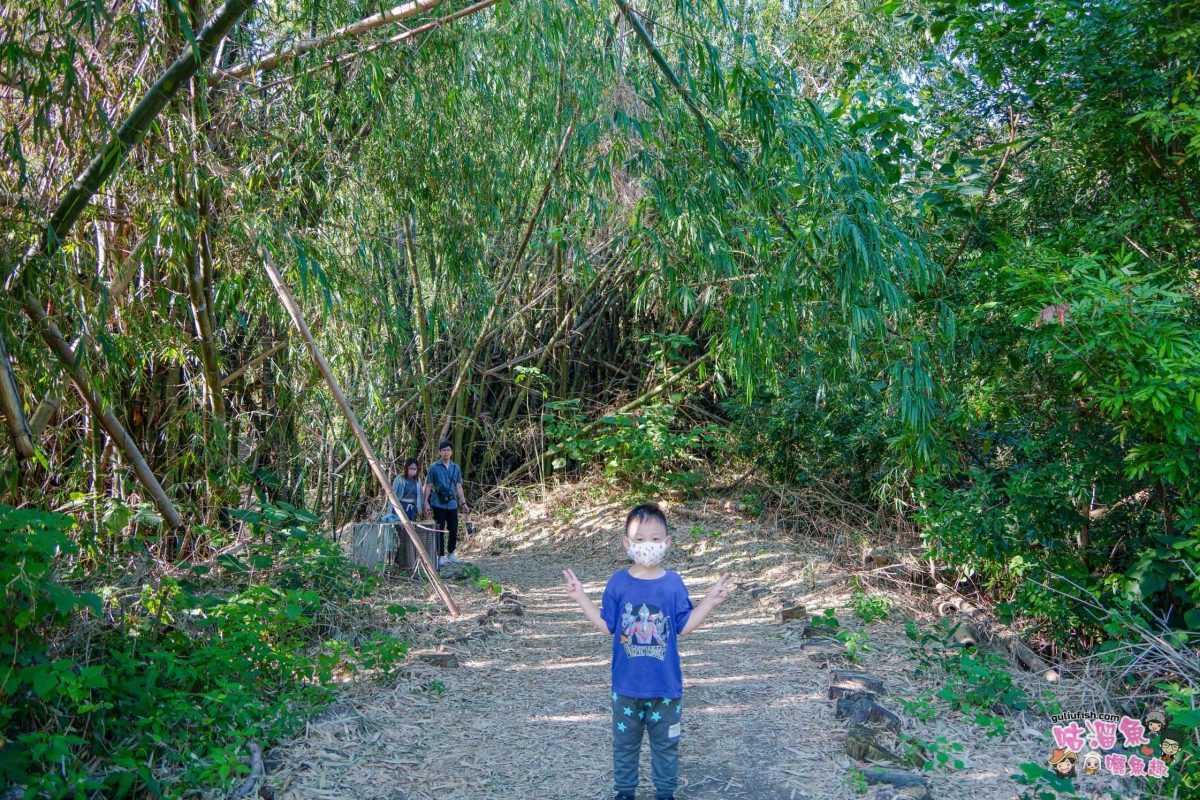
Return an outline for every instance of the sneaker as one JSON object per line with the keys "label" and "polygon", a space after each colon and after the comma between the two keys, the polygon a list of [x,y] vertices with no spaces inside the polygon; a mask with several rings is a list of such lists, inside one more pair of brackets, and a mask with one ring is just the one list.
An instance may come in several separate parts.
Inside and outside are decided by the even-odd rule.
{"label": "sneaker", "polygon": [[460,561],[454,553],[451,553],[447,558],[447,562],[456,565],[461,563]]}
{"label": "sneaker", "polygon": [[439,556],[437,559],[437,568],[439,569],[443,568],[446,564],[447,560],[445,556]]}

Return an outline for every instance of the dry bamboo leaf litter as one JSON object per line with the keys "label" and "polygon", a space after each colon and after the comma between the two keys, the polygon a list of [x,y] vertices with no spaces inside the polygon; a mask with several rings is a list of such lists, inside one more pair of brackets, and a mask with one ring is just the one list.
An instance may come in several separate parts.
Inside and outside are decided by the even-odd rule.
{"label": "dry bamboo leaf litter", "polygon": [[[460,548],[460,555],[521,599],[524,616],[491,616],[503,625],[494,635],[454,642],[457,669],[412,662],[392,684],[347,683],[342,703],[311,721],[305,734],[274,749],[269,779],[279,800],[332,797],[377,800],[492,798],[499,800],[608,798],[612,772],[608,711],[609,671],[607,638],[592,629],[561,588],[561,569],[571,566],[597,601],[609,575],[625,561],[618,543],[625,507],[615,503],[592,503],[566,490],[484,529]],[[856,765],[844,752],[843,739],[851,720],[837,720],[826,694],[834,669],[848,667],[840,657],[823,664],[804,655],[801,637],[779,622],[781,602],[803,603],[813,614],[834,607],[845,630],[866,632],[868,648],[856,668],[882,678],[888,690],[882,701],[901,715],[905,733],[930,742],[940,736],[961,744],[965,770],[927,772],[934,799],[1016,800],[1022,788],[1010,780],[1022,762],[1045,762],[1049,724],[1045,719],[1013,720],[1005,735],[991,739],[963,714],[942,709],[926,724],[900,709],[896,701],[939,688],[938,675],[918,674],[902,622],[893,618],[866,627],[849,611],[847,576],[824,556],[819,542],[798,542],[769,527],[738,519],[715,502],[667,509],[676,524],[668,566],[680,572],[695,602],[723,570],[767,592],[739,591],[680,645],[685,685],[680,799],[859,798],[849,776]],[[459,621],[431,612],[408,615],[392,630],[421,650],[468,633],[497,601],[465,583],[449,583],[464,612]],[[421,583],[397,579],[384,590],[377,602],[432,605],[437,601]],[[648,747],[643,747],[641,796],[652,797]],[[1030,681],[1030,690],[1049,691],[1045,685]]]}

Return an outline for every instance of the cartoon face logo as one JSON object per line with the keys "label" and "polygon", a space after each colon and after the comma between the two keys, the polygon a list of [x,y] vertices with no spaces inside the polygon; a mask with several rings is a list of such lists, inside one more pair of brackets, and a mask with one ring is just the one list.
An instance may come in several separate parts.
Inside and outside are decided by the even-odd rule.
{"label": "cartoon face logo", "polygon": [[1083,767],[1086,775],[1096,775],[1100,770],[1102,761],[1100,753],[1096,751],[1091,751],[1083,757]]}
{"label": "cartoon face logo", "polygon": [[1167,717],[1163,711],[1155,709],[1147,713],[1143,723],[1149,734],[1154,735],[1161,733],[1168,723]]}
{"label": "cartoon face logo", "polygon": [[1184,739],[1184,735],[1181,731],[1173,729],[1167,729],[1163,734],[1161,745],[1162,757],[1163,762],[1168,764],[1172,763],[1177,755],[1180,751]]}
{"label": "cartoon face logo", "polygon": [[1060,748],[1054,748],[1049,763],[1058,777],[1076,777],[1076,763],[1078,759],[1078,754],[1074,752]]}

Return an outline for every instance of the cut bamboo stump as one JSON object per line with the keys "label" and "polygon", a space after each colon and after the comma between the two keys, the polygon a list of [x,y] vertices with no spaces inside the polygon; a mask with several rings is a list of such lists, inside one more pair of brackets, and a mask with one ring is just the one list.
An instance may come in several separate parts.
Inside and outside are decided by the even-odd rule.
{"label": "cut bamboo stump", "polygon": [[869,767],[863,770],[864,777],[869,785],[886,784],[896,787],[923,787],[927,792],[930,786],[928,778],[919,774],[902,770],[879,767]]}
{"label": "cut bamboo stump", "polygon": [[445,650],[429,650],[425,651],[417,651],[411,654],[416,658],[421,661],[432,666],[447,668],[457,668],[459,665],[456,655],[453,651]]}
{"label": "cut bamboo stump", "polygon": [[834,659],[844,657],[846,650],[845,645],[839,641],[823,637],[806,639],[801,646],[801,651],[812,660],[822,664]]}
{"label": "cut bamboo stump", "polygon": [[781,611],[781,622],[786,623],[794,620],[805,619],[807,615],[806,607],[802,605],[794,605],[790,606],[785,606]]}
{"label": "cut bamboo stump", "polygon": [[867,725],[874,728],[887,730],[897,734],[901,731],[902,722],[898,715],[885,707],[875,702],[873,695],[867,692],[859,692],[836,700],[835,717],[839,719],[849,719],[854,723]]}
{"label": "cut bamboo stump", "polygon": [[870,693],[872,698],[876,695],[885,693],[882,679],[865,673],[849,670],[835,670],[833,674],[833,682],[829,688],[829,699],[835,700],[861,692]]}
{"label": "cut bamboo stump", "polygon": [[862,724],[852,724],[846,733],[845,748],[847,754],[858,761],[871,762],[889,762],[899,764],[904,762],[903,758],[878,741],[879,731]]}

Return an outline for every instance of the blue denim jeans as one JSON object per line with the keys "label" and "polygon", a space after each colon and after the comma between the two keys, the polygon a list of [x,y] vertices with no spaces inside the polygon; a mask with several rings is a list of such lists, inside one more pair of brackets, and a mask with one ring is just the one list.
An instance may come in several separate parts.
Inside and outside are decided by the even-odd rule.
{"label": "blue denim jeans", "polygon": [[661,698],[653,699],[631,698],[612,693],[614,791],[620,794],[635,795],[638,782],[638,768],[643,730],[649,738],[652,760],[652,776],[657,798],[672,797],[678,784],[679,766],[678,753],[681,731],[682,711],[681,698]]}

